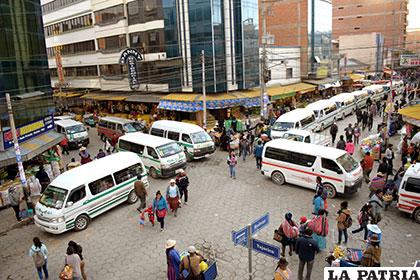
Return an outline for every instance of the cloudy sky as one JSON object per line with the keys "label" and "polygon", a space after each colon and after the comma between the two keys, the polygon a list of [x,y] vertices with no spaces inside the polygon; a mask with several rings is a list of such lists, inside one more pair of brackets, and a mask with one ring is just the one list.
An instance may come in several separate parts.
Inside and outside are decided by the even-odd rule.
{"label": "cloudy sky", "polygon": [[408,9],[409,9],[408,18],[408,29],[420,29],[420,0],[409,0],[409,4]]}

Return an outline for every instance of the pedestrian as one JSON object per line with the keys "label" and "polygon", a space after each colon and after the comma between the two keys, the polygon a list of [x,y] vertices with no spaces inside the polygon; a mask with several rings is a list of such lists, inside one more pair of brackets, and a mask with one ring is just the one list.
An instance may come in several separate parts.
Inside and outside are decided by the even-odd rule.
{"label": "pedestrian", "polygon": [[359,140],[361,132],[360,127],[359,128],[358,124],[357,122],[354,126],[353,131],[354,144],[358,145],[359,144]]}
{"label": "pedestrian", "polygon": [[81,262],[82,262],[79,256],[76,252],[75,248],[71,247],[73,246],[68,246],[66,253],[65,260],[65,266],[70,266],[72,269],[72,280],[81,280],[82,275],[81,270]]}
{"label": "pedestrian", "polygon": [[288,262],[285,257],[280,257],[279,262],[278,260],[277,266],[275,270],[274,276],[274,280],[287,280],[291,279],[291,271],[288,267]]}
{"label": "pedestrian", "polygon": [[370,97],[369,96],[366,102],[367,108],[370,108],[371,104],[372,106],[372,101]]}
{"label": "pedestrian", "polygon": [[183,169],[181,169],[178,174],[176,180],[176,185],[178,186],[180,194],[180,197],[181,201],[184,197],[184,204],[187,205],[188,203],[188,195],[189,179],[186,173]]}
{"label": "pedestrian", "polygon": [[308,223],[308,219],[306,218],[308,217],[302,216],[299,221],[299,236],[301,236],[304,234],[305,228],[306,230]]}
{"label": "pedestrian", "polygon": [[383,173],[379,172],[378,172],[375,177],[371,180],[369,187],[370,192],[370,196],[378,190],[385,190],[386,184],[385,176]]}
{"label": "pedestrian", "polygon": [[259,139],[257,142],[257,143],[254,148],[254,154],[256,161],[256,165],[257,169],[261,169],[262,165],[262,155],[264,146],[263,145],[261,140]]}
{"label": "pedestrian", "polygon": [[367,126],[368,120],[368,115],[367,111],[364,111],[362,115],[362,130],[365,130]]}
{"label": "pedestrian", "polygon": [[81,163],[80,162],[75,160],[75,158],[72,158],[70,163],[67,164],[67,170],[70,170],[79,166],[81,166]]}
{"label": "pedestrian", "polygon": [[353,128],[351,123],[350,123],[347,125],[349,126],[344,129],[346,138],[347,143],[348,141],[348,140],[352,139],[353,135]]}
{"label": "pedestrian", "polygon": [[99,151],[95,158],[98,159],[105,157],[107,154],[102,150],[104,149],[99,149]]}
{"label": "pedestrian", "polygon": [[47,267],[48,251],[46,245],[42,243],[38,237],[34,237],[33,240],[33,244],[30,249],[29,252],[29,256],[32,258],[40,280],[44,279],[43,274],[43,272],[45,276],[45,280],[49,278],[48,268]]}
{"label": "pedestrian", "polygon": [[297,236],[298,238],[299,230],[297,224],[293,221],[292,217],[292,213],[288,212],[285,215],[285,219],[279,227],[278,229],[278,233],[282,236],[281,242],[282,246],[282,256],[285,256],[285,252],[287,245],[289,248],[289,255],[292,256],[292,252],[294,251],[294,247]]}
{"label": "pedestrian", "polygon": [[251,127],[251,120],[249,114],[247,114],[246,117],[245,122],[246,130],[249,131]]}
{"label": "pedestrian", "polygon": [[66,137],[64,137],[62,141],[59,143],[59,147],[60,146],[62,150],[62,154],[65,155],[69,155],[68,146],[68,141]]}
{"label": "pedestrian", "polygon": [[375,234],[371,236],[370,241],[365,249],[362,254],[361,266],[366,267],[380,267],[381,265],[380,258],[381,260],[381,252],[380,241],[378,235]]}
{"label": "pedestrian", "polygon": [[318,215],[320,209],[325,209],[324,199],[323,198],[321,194],[316,194],[314,198],[313,199],[313,207],[314,205],[313,211],[313,215]]}
{"label": "pedestrian", "polygon": [[315,196],[322,195],[323,191],[324,191],[324,187],[322,182],[322,178],[319,176],[317,176],[316,179]]}
{"label": "pedestrian", "polygon": [[137,209],[140,213],[145,207],[146,209],[146,198],[148,194],[145,186],[143,182],[142,183],[142,178],[140,174],[139,176],[138,174],[137,179],[134,184],[134,189],[136,194],[140,201],[140,204],[138,208]]}
{"label": "pedestrian", "polygon": [[381,104],[381,100],[377,100],[376,102],[377,112],[379,117],[382,117]]}
{"label": "pedestrian", "polygon": [[35,175],[35,176],[39,181],[41,185],[41,193],[43,193],[46,188],[50,183],[50,179],[47,173],[44,169],[44,166],[40,164],[39,169]]}
{"label": "pedestrian", "polygon": [[338,149],[345,150],[346,143],[344,139],[344,135],[340,135],[339,140],[337,143],[337,144],[336,148]]}
{"label": "pedestrian", "polygon": [[81,261],[80,264],[82,278],[83,280],[87,280],[87,276],[85,272],[85,261],[83,255],[83,250],[81,245],[71,240],[71,241],[68,242],[68,246],[71,247],[73,247],[75,252],[79,257]]}
{"label": "pedestrian", "polygon": [[171,210],[171,212],[174,212],[174,216],[177,217],[177,211],[180,205],[180,192],[175,180],[173,179],[171,179],[168,187],[167,188],[166,193],[167,201]]}
{"label": "pedestrian", "polygon": [[353,155],[354,151],[355,151],[355,147],[353,142],[351,138],[349,140],[348,138],[345,148],[345,150],[348,154]]}
{"label": "pedestrian", "polygon": [[167,269],[167,279],[170,280],[177,280],[181,279],[180,274],[180,266],[181,260],[179,252],[175,249],[176,241],[170,239],[166,241],[166,249]]}
{"label": "pedestrian", "polygon": [[371,224],[375,224],[379,223],[382,219],[382,211],[383,205],[382,198],[384,191],[380,189],[378,189],[371,197],[368,203],[371,205]]}
{"label": "pedestrian", "polygon": [[245,135],[243,136],[240,141],[239,146],[240,150],[239,155],[240,158],[242,156],[244,163],[247,155],[249,151],[249,142]]}
{"label": "pedestrian", "polygon": [[347,230],[352,224],[351,212],[348,208],[348,203],[347,201],[343,201],[340,205],[340,209],[337,213],[337,219],[336,217],[337,222],[338,236],[338,243],[336,244],[340,245],[341,243],[343,235],[344,237],[344,244],[347,244],[348,239],[348,235]]}
{"label": "pedestrian", "polygon": [[362,111],[359,107],[358,105],[356,108],[356,110],[355,115],[356,113],[357,124],[360,124],[362,119]]}
{"label": "pedestrian", "polygon": [[367,124],[368,130],[371,131],[373,126],[373,117],[372,113],[369,113],[368,115]]}
{"label": "pedestrian", "polygon": [[[197,249],[193,246],[189,246],[187,251],[189,255],[184,257],[181,262],[179,270],[183,277],[185,277],[181,279],[196,280],[202,280],[203,278],[201,273],[200,264],[204,259],[199,253],[198,255]],[[187,277],[185,276],[188,275]]]}
{"label": "pedestrian", "polygon": [[80,161],[82,165],[92,161],[91,157],[89,153],[86,148],[87,147],[81,147],[79,150],[79,156],[81,157],[81,161]]}
{"label": "pedestrian", "polygon": [[116,150],[117,145],[118,141],[118,135],[115,133],[114,133],[110,140],[110,145],[112,146],[112,150],[111,153],[114,153]]}
{"label": "pedestrian", "polygon": [[388,162],[386,157],[384,157],[383,156],[382,161],[379,165],[377,171],[379,173],[383,173],[381,174],[387,175],[388,171],[389,171],[389,167]]}
{"label": "pedestrian", "polygon": [[388,170],[391,172],[387,172],[389,176],[393,174],[392,168],[393,170],[393,160],[395,157],[394,153],[392,149],[393,145],[392,144],[388,144],[387,148],[385,152],[385,156],[387,160],[388,164]]}
{"label": "pedestrian", "polygon": [[376,104],[371,104],[369,108],[370,112],[371,113],[373,117],[375,117],[377,113],[377,108]]}
{"label": "pedestrian", "polygon": [[315,257],[315,254],[319,252],[319,248],[316,242],[312,237],[313,233],[311,229],[307,228],[304,235],[298,238],[296,244],[296,253],[298,254],[299,258],[298,280],[303,280],[303,273],[306,265],[306,273],[305,280],[310,280]]}
{"label": "pedestrian", "polygon": [[236,166],[238,161],[236,155],[234,151],[231,151],[227,159],[227,163],[229,167],[230,177],[231,178],[236,179]]}
{"label": "pedestrian", "polygon": [[154,213],[156,213],[157,220],[160,224],[160,229],[162,233],[164,230],[164,220],[166,216],[168,208],[168,205],[165,198],[162,196],[160,191],[157,191],[154,199],[152,204]]}
{"label": "pedestrian", "polygon": [[338,131],[338,127],[335,121],[331,126],[330,128],[330,132],[332,139],[332,144],[336,143],[335,142],[336,136]]}
{"label": "pedestrian", "polygon": [[326,237],[328,234],[329,228],[329,224],[327,216],[327,212],[323,209],[318,210],[318,214],[309,221],[307,227],[309,227],[313,232],[312,238],[316,241],[318,246],[320,250],[322,250],[326,249]]}
{"label": "pedestrian", "polygon": [[364,230],[364,240],[367,241],[367,237],[368,233],[367,225],[368,225],[371,214],[372,205],[370,205],[369,203],[365,203],[367,204],[363,205],[359,212],[358,217],[359,228],[351,232],[354,234]]}
{"label": "pedestrian", "polygon": [[10,203],[10,205],[14,211],[15,213],[16,220],[19,222],[23,220],[22,219],[20,215],[20,205],[24,200],[24,196],[21,187],[17,185],[13,185],[8,188],[8,195]]}
{"label": "pedestrian", "polygon": [[366,183],[369,183],[370,181],[370,174],[373,168],[374,160],[372,156],[371,157],[370,152],[366,152],[362,164],[363,174],[363,178],[364,178]]}

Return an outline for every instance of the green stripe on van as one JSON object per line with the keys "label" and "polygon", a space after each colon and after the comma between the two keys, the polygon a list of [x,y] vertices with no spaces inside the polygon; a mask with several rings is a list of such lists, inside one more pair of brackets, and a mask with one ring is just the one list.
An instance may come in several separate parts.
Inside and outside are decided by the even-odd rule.
{"label": "green stripe on van", "polygon": [[193,144],[186,143],[184,142],[178,141],[178,143],[186,147],[188,147],[193,148]]}
{"label": "green stripe on van", "polygon": [[120,185],[116,188],[112,189],[108,191],[103,192],[88,200],[83,203],[83,205],[85,205],[102,197],[106,195],[122,188],[127,185],[132,183],[138,179],[136,177]]}
{"label": "green stripe on van", "polygon": [[113,198],[112,200],[106,201],[101,204],[94,207],[88,210],[88,213],[95,212],[95,210],[103,206],[104,205],[109,203],[115,200],[124,196],[128,196],[129,191],[127,191],[123,193],[118,196]]}
{"label": "green stripe on van", "polygon": [[128,194],[126,194],[123,196],[118,197],[111,201],[110,201],[104,205],[103,205],[99,208],[98,208],[94,211],[93,211],[88,214],[95,214],[95,213],[100,211],[107,207],[108,207],[118,202],[127,198]]}

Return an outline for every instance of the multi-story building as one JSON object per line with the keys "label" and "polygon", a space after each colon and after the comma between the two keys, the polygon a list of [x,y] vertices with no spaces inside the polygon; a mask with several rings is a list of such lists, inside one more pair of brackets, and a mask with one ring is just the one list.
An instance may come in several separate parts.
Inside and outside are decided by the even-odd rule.
{"label": "multi-story building", "polygon": [[324,78],[331,75],[331,43],[332,21],[332,6],[331,1],[325,0],[285,0],[272,2],[267,0],[266,9],[266,29],[268,34],[274,37],[272,45],[282,47],[300,47],[301,52],[300,56],[301,62],[300,61],[301,76],[305,78]]}
{"label": "multi-story building", "polygon": [[408,10],[407,6],[408,0],[371,0],[367,1],[363,0],[333,0],[333,38],[336,39],[343,35],[357,35],[371,33],[380,33],[384,38],[384,48],[402,49],[405,48],[407,19]]}
{"label": "multi-story building", "polygon": [[[217,92],[253,87],[258,85],[258,18],[256,0],[195,0],[189,1],[131,0],[42,0],[42,7],[46,40],[53,85],[57,83],[61,68],[56,62],[61,60],[64,77],[70,88],[89,89],[99,89],[105,91],[130,91],[127,75],[127,66],[119,64],[119,56],[125,48],[134,48],[141,52],[143,60],[138,63],[140,86],[139,91],[175,92],[179,91],[200,92],[202,88],[201,67],[201,53],[204,49],[206,72],[206,91]],[[55,52],[58,48],[61,54],[58,60]]]}

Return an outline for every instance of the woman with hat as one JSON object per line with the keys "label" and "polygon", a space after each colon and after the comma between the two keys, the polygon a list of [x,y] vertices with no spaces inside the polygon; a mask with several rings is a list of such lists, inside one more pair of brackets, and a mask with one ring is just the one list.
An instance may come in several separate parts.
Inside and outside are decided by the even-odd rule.
{"label": "woman with hat", "polygon": [[205,259],[199,253],[198,255],[197,249],[193,246],[189,246],[188,249],[188,256],[185,256],[182,260],[180,266],[180,270],[182,274],[186,273],[184,274],[188,274],[188,277],[185,277],[186,275],[182,275],[184,276],[185,279],[194,280],[199,280],[203,279],[201,272],[200,263]]}
{"label": "woman with hat", "polygon": [[173,179],[170,180],[170,185],[168,186],[166,191],[166,195],[171,211],[174,212],[174,215],[176,218],[177,214],[177,209],[179,208],[180,202],[180,192],[175,180]]}
{"label": "woman with hat", "polygon": [[378,237],[379,236],[375,234],[371,236],[369,243],[367,247],[363,252],[361,264],[361,266],[366,267],[380,267],[381,249],[380,245],[380,241]]}
{"label": "woman with hat", "polygon": [[179,252],[175,249],[176,241],[170,239],[166,241],[166,248],[167,268],[167,279],[170,280],[176,280],[180,279],[180,271],[179,269],[181,261]]}
{"label": "woman with hat", "polygon": [[79,150],[79,156],[81,157],[81,161],[80,161],[82,165],[92,161],[91,157],[89,153],[86,149],[86,147],[81,147]]}
{"label": "woman with hat", "polygon": [[285,257],[281,257],[278,262],[275,272],[274,276],[274,280],[287,280],[291,279],[290,277],[291,273],[290,269],[288,267],[288,262]]}

